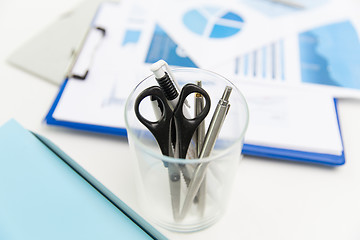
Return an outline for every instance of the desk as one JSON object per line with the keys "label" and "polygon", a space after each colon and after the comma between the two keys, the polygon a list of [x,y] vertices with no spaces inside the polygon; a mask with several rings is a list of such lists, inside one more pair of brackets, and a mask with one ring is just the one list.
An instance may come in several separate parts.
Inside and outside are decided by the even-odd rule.
{"label": "desk", "polygon": [[[161,232],[170,239],[308,239],[360,239],[360,102],[353,100],[339,100],[339,111],[347,164],[337,168],[329,168],[296,163],[245,157],[240,164],[234,185],[228,211],[218,223],[208,229],[192,234],[173,233],[158,227]],[[57,17],[79,4],[80,0],[53,1],[37,0],[28,1],[22,0],[2,0],[0,4],[0,125],[13,117],[25,127],[49,138],[131,207],[138,211],[133,178],[134,167],[126,139],[109,136],[99,135],[46,126],[42,122],[58,91],[58,87],[52,84],[7,64],[6,59],[11,53],[28,39],[53,22]]]}

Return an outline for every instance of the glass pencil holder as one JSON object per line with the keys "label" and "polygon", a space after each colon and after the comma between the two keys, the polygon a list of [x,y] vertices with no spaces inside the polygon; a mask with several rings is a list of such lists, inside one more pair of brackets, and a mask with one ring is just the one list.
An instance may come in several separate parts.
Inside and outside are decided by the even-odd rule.
{"label": "glass pencil holder", "polygon": [[[209,98],[202,98],[202,111],[208,103],[210,107],[207,114],[192,136],[185,158],[179,158],[178,144],[183,140],[179,137],[181,129],[175,120],[171,120],[170,131],[162,129],[161,137],[156,137],[139,119],[135,109],[138,103],[138,113],[154,124],[158,123],[165,114],[164,106],[149,94],[139,103],[139,96],[148,89],[159,84],[154,75],[149,76],[138,84],[128,97],[125,108],[125,118],[128,140],[137,167],[136,176],[137,196],[142,214],[152,222],[172,231],[187,232],[197,231],[210,226],[219,220],[224,213],[229,199],[233,183],[241,157],[244,136],[247,129],[249,117],[248,108],[245,98],[236,86],[225,78],[215,73],[206,70],[195,68],[179,68],[172,70],[172,75],[176,80],[179,86],[180,99],[185,85],[190,83],[200,86],[207,94]],[[198,101],[199,92],[192,92],[186,96],[186,100],[181,109],[185,119],[193,119],[199,114]],[[221,124],[213,124],[220,114],[218,109],[227,105]],[[165,143],[167,138],[171,154],[164,155],[160,146]],[[204,146],[210,142],[210,134],[213,134],[213,144],[209,147]],[[179,117],[175,113],[177,108],[174,108],[172,118]],[[161,110],[154,110],[154,101],[156,106]],[[226,105],[222,100],[226,97]],[[226,89],[231,91],[226,94]]]}

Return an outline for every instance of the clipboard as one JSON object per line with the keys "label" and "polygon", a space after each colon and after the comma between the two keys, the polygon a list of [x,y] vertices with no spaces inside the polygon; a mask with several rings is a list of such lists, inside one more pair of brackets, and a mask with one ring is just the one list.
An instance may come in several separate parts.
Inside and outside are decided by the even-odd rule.
{"label": "clipboard", "polygon": [[[325,154],[313,152],[300,151],[296,150],[287,149],[265,146],[256,145],[244,143],[243,146],[242,153],[246,155],[258,157],[293,161],[298,162],[302,162],[325,165],[330,166],[339,166],[345,164],[345,158],[344,149],[339,155]],[[63,90],[66,85],[67,80],[66,79],[62,87],[61,87],[58,95],[46,118],[46,123],[50,125],[55,125],[72,129],[97,133],[103,134],[107,134],[126,137],[127,135],[125,128],[120,128],[105,126],[88,124],[57,120],[54,118],[52,116]],[[337,99],[334,99],[334,105],[337,114]],[[337,120],[339,129],[341,135],[341,130],[338,115],[337,116]],[[342,143],[342,136],[341,141]]]}
{"label": "clipboard", "polygon": [[105,0],[87,0],[84,1],[73,9],[59,17],[56,21],[38,34],[30,39],[17,49],[11,55],[7,60],[11,64],[21,69],[38,76],[56,85],[60,85],[71,68],[72,64],[76,58],[86,35],[91,21],[99,6]]}
{"label": "clipboard", "polygon": [[[126,136],[126,130],[123,128],[107,126],[103,124],[86,123],[74,120],[69,121],[63,120],[56,116],[56,112],[59,108],[60,102],[63,97],[65,91],[72,87],[71,84],[76,84],[80,85],[90,81],[97,81],[93,74],[99,69],[101,64],[110,71],[103,70],[102,73],[107,74],[112,70],[106,67],[107,63],[103,64],[102,57],[111,55],[112,47],[125,46],[123,53],[119,48],[119,53],[135,55],[132,51],[135,48],[140,48],[141,56],[137,55],[130,59],[115,59],[120,61],[132,61],[136,66],[140,66],[140,72],[145,71],[149,71],[147,66],[163,58],[170,66],[185,67],[198,67],[171,38],[156,23],[149,21],[145,21],[141,15],[137,17],[126,3],[117,4],[115,3],[103,3],[98,10],[93,20],[77,58],[59,89],[59,91],[50,109],[44,120],[46,124],[60,126],[93,132]],[[125,26],[113,24],[115,22],[125,22],[129,24]],[[111,74],[110,78],[114,78],[113,74],[124,75],[124,72],[117,72]],[[141,75],[136,79],[143,79],[147,74]],[[117,17],[123,14],[131,17]],[[162,46],[167,46],[160,51],[158,50]],[[142,61],[136,61],[137,56]],[[132,90],[133,85],[127,87]],[[122,33],[115,32],[121,29]],[[145,37],[141,40],[140,35]],[[125,101],[125,99],[115,101]],[[102,51],[107,53],[98,53]],[[126,65],[132,65],[127,62]],[[130,45],[129,49],[125,48]],[[74,103],[70,101],[70,105]],[[120,39],[119,34],[122,34]],[[139,22],[144,24],[140,25]]]}
{"label": "clipboard", "polygon": [[[69,84],[79,81],[87,82],[90,78],[91,83],[95,81],[90,74],[94,70],[87,66],[91,66],[96,69],[100,65],[93,61],[94,50],[99,49],[99,44],[108,33],[107,28],[102,26],[102,31],[96,23],[98,18],[105,14],[100,10],[94,20],[92,27],[87,38],[87,42],[81,52],[72,73],[65,80],[60,89],[58,94],[45,119],[46,124],[59,126],[84,131],[121,136],[125,137],[126,133],[125,124],[118,123],[123,119],[121,109],[113,110],[121,112],[121,116],[117,116],[116,122],[113,118],[113,123],[103,123],[99,124],[94,119],[106,112],[97,112],[95,111],[86,117],[80,118],[73,118],[68,120],[57,115],[56,111],[60,109],[62,102],[66,98],[66,91],[73,87]],[[336,131],[339,131],[338,135],[334,137],[338,143],[338,150],[329,154],[325,152],[290,148],[266,144],[256,144],[249,142],[245,139],[243,147],[243,154],[260,157],[302,162],[333,166],[339,166],[345,163],[345,158],[340,130],[339,120],[337,116],[337,101],[331,102],[333,98],[329,98],[330,104],[328,105],[329,111],[335,111],[331,117],[336,126]],[[157,26],[152,28],[153,32],[152,37],[148,39],[149,45],[144,54],[140,59],[143,61],[139,64],[135,64],[135,66],[146,66],[162,58],[172,66],[193,67],[198,66],[192,60],[185,55],[177,55],[179,46],[161,29]],[[171,46],[164,51],[172,54],[165,55],[157,54],[156,49],[159,49],[159,45],[164,46],[164,41],[168,41],[166,45]],[[75,104],[76,101],[80,101],[84,98],[91,96],[91,93],[81,96],[74,96],[73,101],[68,101],[68,106]],[[123,89],[123,99],[115,99],[118,101],[125,101],[128,93]],[[125,41],[136,41],[136,34],[134,34]],[[104,6],[110,9],[115,6]],[[105,86],[105,80],[101,79],[101,81]],[[126,86],[131,90],[134,86]],[[103,75],[109,73],[103,71]],[[74,115],[78,113],[73,111]],[[106,118],[112,118],[110,115]],[[86,49],[92,49],[92,51]]]}

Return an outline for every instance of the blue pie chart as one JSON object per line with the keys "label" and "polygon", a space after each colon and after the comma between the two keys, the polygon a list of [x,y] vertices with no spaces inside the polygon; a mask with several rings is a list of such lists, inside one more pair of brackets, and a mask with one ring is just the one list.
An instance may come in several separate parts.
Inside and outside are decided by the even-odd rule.
{"label": "blue pie chart", "polygon": [[217,7],[202,7],[200,8],[192,9],[186,12],[183,16],[183,24],[192,32],[196,34],[204,37],[213,38],[225,38],[230,37],[240,32],[244,25],[244,21],[242,17],[234,12]]}

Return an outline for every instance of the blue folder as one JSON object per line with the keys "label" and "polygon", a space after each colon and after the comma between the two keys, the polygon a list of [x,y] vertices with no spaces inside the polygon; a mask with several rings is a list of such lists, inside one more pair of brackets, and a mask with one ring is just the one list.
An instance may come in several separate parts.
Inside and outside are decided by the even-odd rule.
{"label": "blue folder", "polygon": [[148,223],[57,147],[44,137],[32,133],[24,129],[16,121],[12,120],[0,127],[0,187],[1,191],[0,204],[0,239],[115,239],[167,239]]}
{"label": "blue folder", "polygon": [[[324,165],[330,166],[334,167],[343,165],[345,161],[344,149],[340,155],[325,154],[321,153],[301,151],[289,149],[271,147],[244,143],[243,146],[242,153],[245,155],[267,158],[301,162]],[[114,135],[126,137],[126,129],[122,128],[111,127],[105,126],[80,123],[58,120],[53,117],[53,114],[56,108],[57,104],[61,97],[63,89],[66,86],[67,80],[66,80],[60,90],[57,97],[54,102],[50,110],[45,119],[47,124],[65,127],[80,130]],[[343,146],[341,131],[338,115],[337,106],[337,99],[334,99],[334,105],[337,116],[337,121],[339,128],[341,138],[342,146]]]}

